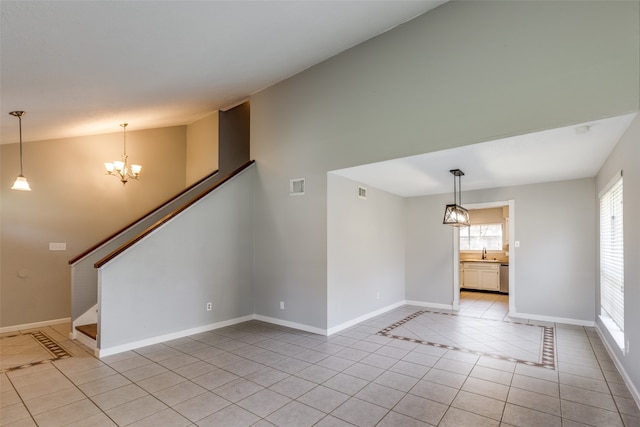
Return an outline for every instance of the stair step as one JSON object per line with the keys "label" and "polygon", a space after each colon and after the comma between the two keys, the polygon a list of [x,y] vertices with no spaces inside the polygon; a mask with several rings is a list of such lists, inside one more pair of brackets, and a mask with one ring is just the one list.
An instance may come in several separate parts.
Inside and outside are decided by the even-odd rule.
{"label": "stair step", "polygon": [[89,324],[76,326],[76,330],[82,333],[95,340],[96,340],[97,336],[97,323],[92,323],[94,324]]}

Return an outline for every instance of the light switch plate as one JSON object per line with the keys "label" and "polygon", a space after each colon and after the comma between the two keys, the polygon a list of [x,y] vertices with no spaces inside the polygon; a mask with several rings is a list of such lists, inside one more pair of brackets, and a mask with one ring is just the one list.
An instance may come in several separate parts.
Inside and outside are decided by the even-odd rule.
{"label": "light switch plate", "polygon": [[52,251],[66,251],[66,243],[49,243],[49,250]]}

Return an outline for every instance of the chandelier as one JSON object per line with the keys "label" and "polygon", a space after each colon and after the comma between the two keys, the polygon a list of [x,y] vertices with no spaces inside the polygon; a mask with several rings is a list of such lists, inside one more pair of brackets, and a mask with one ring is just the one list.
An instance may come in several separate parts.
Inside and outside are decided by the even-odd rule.
{"label": "chandelier", "polygon": [[8,114],[19,118],[19,128],[20,142],[19,146],[20,160],[20,173],[18,176],[11,189],[15,190],[24,191],[32,191],[26,178],[23,174],[23,165],[22,142],[22,135],[21,122],[22,116],[26,113],[23,111],[13,111]]}
{"label": "chandelier", "polygon": [[133,179],[138,180],[142,165],[128,165],[128,157],[126,153],[126,128],[129,123],[124,123],[120,125],[123,129],[123,152],[121,161],[106,162],[104,163],[107,175],[111,175],[119,178],[123,185],[127,183],[129,179]]}
{"label": "chandelier", "polygon": [[461,177],[465,174],[459,169],[449,170],[454,176],[454,203],[446,205],[443,222],[443,224],[450,225],[456,227],[470,226],[469,218],[469,214],[467,210],[461,206]]}

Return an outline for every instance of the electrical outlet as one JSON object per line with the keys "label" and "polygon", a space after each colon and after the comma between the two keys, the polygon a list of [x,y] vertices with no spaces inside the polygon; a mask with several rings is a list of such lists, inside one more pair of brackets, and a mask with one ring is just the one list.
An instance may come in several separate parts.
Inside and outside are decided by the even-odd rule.
{"label": "electrical outlet", "polygon": [[206,310],[208,311],[212,311],[212,303],[210,302],[208,302],[206,306]]}
{"label": "electrical outlet", "polygon": [[285,305],[284,301],[280,301],[280,309],[283,310],[285,309]]}
{"label": "electrical outlet", "polygon": [[66,243],[49,243],[49,250],[52,251],[66,251]]}
{"label": "electrical outlet", "polygon": [[380,294],[381,293],[377,292],[376,295],[377,300],[381,299],[380,298]]}

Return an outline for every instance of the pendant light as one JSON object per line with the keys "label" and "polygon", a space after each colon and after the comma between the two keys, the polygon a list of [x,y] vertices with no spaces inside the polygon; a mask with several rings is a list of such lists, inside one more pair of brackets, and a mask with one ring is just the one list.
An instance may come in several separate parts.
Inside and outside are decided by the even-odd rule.
{"label": "pendant light", "polygon": [[11,189],[21,191],[32,191],[26,178],[23,174],[23,160],[22,139],[22,135],[21,124],[22,116],[26,113],[23,111],[13,111],[9,113],[13,116],[18,117],[19,121],[20,137],[19,147],[20,157],[20,173],[18,176]]}
{"label": "pendant light", "polygon": [[450,225],[456,227],[470,226],[469,218],[469,214],[467,210],[461,206],[461,177],[465,173],[459,169],[454,169],[449,171],[454,175],[454,203],[446,205],[443,222],[443,224]]}
{"label": "pendant light", "polygon": [[123,153],[120,161],[108,162],[104,163],[107,175],[111,175],[119,178],[123,185],[127,183],[128,179],[133,179],[138,180],[142,166],[138,165],[128,165],[128,156],[126,152],[126,128],[129,123],[124,123],[120,125],[123,129]]}

